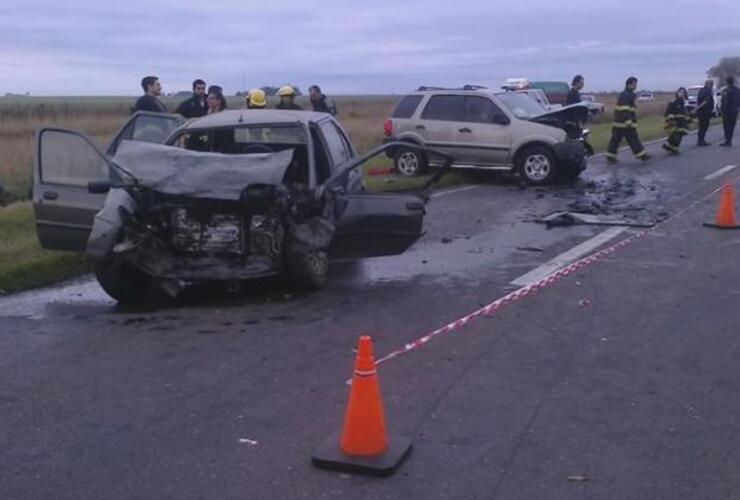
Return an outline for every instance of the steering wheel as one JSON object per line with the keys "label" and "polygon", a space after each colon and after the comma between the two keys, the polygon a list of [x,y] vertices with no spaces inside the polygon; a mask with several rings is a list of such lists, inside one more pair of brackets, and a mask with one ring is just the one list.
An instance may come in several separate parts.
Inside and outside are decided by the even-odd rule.
{"label": "steering wheel", "polygon": [[243,154],[266,153],[270,153],[274,152],[273,148],[264,144],[253,144],[248,146],[244,149]]}

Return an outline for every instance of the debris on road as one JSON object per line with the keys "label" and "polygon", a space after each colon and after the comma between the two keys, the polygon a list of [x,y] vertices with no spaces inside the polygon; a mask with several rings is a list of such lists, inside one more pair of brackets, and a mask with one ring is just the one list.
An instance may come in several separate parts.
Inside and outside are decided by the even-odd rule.
{"label": "debris on road", "polygon": [[454,240],[451,238],[447,237],[443,237],[441,240],[442,243],[444,244],[448,244],[452,242]]}
{"label": "debris on road", "polygon": [[587,307],[591,305],[591,302],[587,299],[583,299],[578,302],[579,307]]}
{"label": "debris on road", "polygon": [[257,442],[259,441],[246,438],[239,438],[238,441],[241,444],[246,444],[251,446],[255,446],[259,443]]}
{"label": "debris on road", "polygon": [[589,481],[589,477],[585,475],[570,475],[572,476],[567,476],[567,480],[569,481],[578,482],[584,482]]}
{"label": "debris on road", "polygon": [[535,222],[546,224],[548,229],[555,227],[560,227],[576,225],[622,226],[632,227],[647,228],[655,226],[655,222],[645,222],[634,220],[630,220],[623,217],[617,217],[599,216],[587,213],[571,212],[554,212],[544,217],[535,220]]}
{"label": "debris on road", "polygon": [[544,250],[543,249],[539,247],[529,246],[525,246],[521,247],[516,247],[517,250],[522,251],[539,252],[543,252]]}

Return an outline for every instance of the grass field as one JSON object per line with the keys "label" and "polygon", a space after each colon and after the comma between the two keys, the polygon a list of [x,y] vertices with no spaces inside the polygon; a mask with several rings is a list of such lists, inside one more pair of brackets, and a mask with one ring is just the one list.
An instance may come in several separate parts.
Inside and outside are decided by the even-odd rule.
{"label": "grass field", "polygon": [[[118,129],[129,114],[129,109],[135,98],[121,97],[78,97],[72,98],[14,97],[0,99],[0,183],[5,189],[0,195],[0,290],[13,291],[44,284],[82,272],[85,268],[81,258],[73,255],[44,251],[40,249],[36,238],[31,205],[27,201],[30,197],[35,132],[39,127],[53,126],[83,131],[103,146]],[[339,118],[357,149],[362,153],[379,144],[382,139],[383,124],[392,111],[399,97],[389,96],[346,97],[335,97],[339,111]],[[669,95],[658,95],[657,102],[638,105],[640,135],[644,141],[661,137],[663,133],[661,116]],[[606,104],[606,112],[591,123],[591,142],[597,151],[603,151],[609,139],[611,118],[615,95],[602,95],[599,99]],[[408,179],[395,176],[381,177],[366,177],[367,186],[373,190],[403,190],[418,187],[427,180],[429,176]],[[466,181],[466,173],[456,172],[442,177],[439,187]],[[367,167],[391,166],[390,160],[381,155]],[[242,108],[242,98],[229,97],[229,108]],[[167,98],[166,103],[172,110],[182,98]],[[305,106],[308,100],[303,96],[297,102]]]}

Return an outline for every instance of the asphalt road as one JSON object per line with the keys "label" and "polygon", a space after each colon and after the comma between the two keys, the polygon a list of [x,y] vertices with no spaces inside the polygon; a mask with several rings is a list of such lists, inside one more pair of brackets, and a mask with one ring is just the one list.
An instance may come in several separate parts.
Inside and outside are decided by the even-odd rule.
{"label": "asphalt road", "polygon": [[[298,294],[273,281],[260,282],[238,295],[199,290],[180,304],[135,311],[117,308],[90,279],[0,299],[0,497],[7,499],[324,499],[412,499],[740,498],[737,413],[740,406],[738,299],[740,233],[705,229],[700,222],[713,218],[721,182],[739,180],[740,166],[740,148],[695,148],[690,135],[683,156],[668,158],[654,145],[656,159],[643,166],[622,152],[623,163],[611,168],[596,158],[580,183],[569,187],[524,190],[510,180],[481,177],[481,184],[439,192],[429,205],[426,236],[405,255],[334,267],[331,285],[319,294]],[[543,288],[379,366],[389,427],[412,438],[415,451],[394,477],[380,479],[329,472],[310,466],[311,451],[341,425],[357,337],[371,334],[380,357],[537,279],[541,275],[616,244],[593,262]],[[663,221],[652,230],[576,226],[548,229],[530,220],[568,207],[635,221]]]}

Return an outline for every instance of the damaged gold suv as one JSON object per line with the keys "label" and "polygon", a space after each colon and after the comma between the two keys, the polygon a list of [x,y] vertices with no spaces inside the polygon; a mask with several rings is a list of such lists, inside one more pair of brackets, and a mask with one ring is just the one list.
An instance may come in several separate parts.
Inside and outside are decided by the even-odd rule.
{"label": "damaged gold suv", "polygon": [[364,192],[360,166],[392,145],[381,146],[360,158],[338,122],[329,114],[297,111],[233,110],[210,115],[185,123],[181,116],[143,112],[133,115],[112,140],[105,153],[82,133],[48,127],[38,131],[34,183],[34,204],[38,236],[44,249],[85,252],[104,291],[120,302],[144,301],[151,291],[159,289],[175,296],[190,284],[201,282],[234,282],[262,276],[286,274],[300,287],[316,290],[326,283],[330,260],[401,254],[421,236],[426,197],[413,194],[379,194]]}

